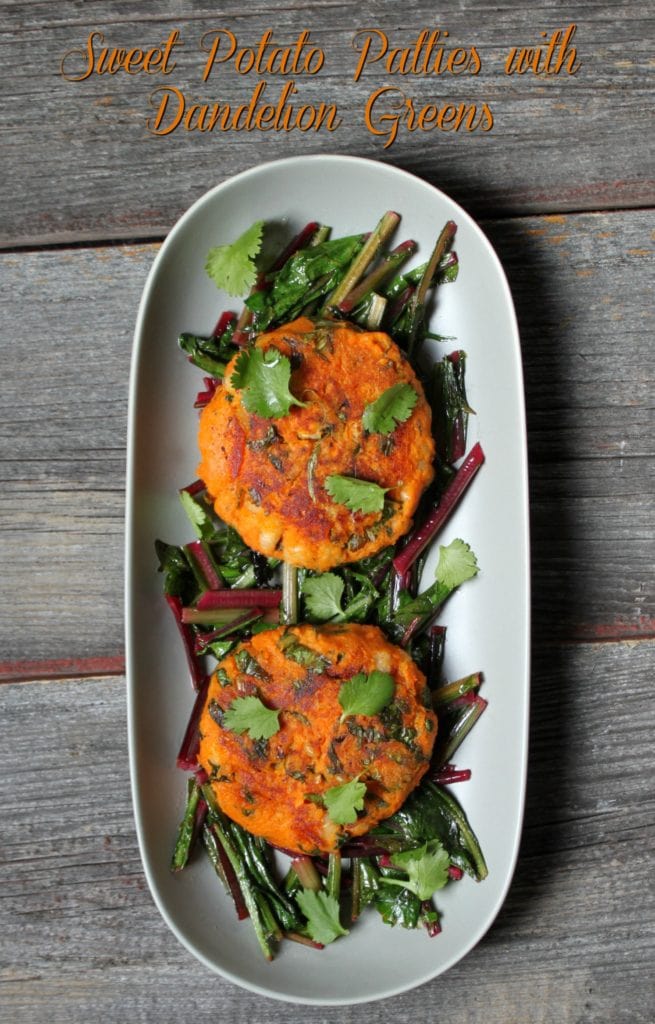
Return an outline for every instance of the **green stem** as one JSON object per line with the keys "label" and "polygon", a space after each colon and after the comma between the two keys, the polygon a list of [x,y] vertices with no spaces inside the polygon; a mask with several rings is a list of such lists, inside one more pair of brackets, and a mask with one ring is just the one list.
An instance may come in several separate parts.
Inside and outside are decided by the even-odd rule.
{"label": "green stem", "polygon": [[400,221],[400,217],[395,211],[389,211],[384,214],[360,251],[353,261],[340,282],[326,301],[321,312],[325,314],[337,307],[357,284],[385,241],[390,237]]}
{"label": "green stem", "polygon": [[297,567],[285,562],[282,569],[282,587],[283,593],[282,597],[280,618],[282,623],[286,625],[291,625],[297,623],[299,614],[298,585],[298,571]]}
{"label": "green stem", "polygon": [[437,757],[437,766],[440,767],[450,762],[453,756],[482,714],[487,706],[487,702],[479,698],[476,702],[469,705],[460,712],[454,724],[449,730],[444,745],[439,750]]}
{"label": "green stem", "polygon": [[487,877],[488,871],[486,863],[477,839],[462,809],[455,799],[444,789],[440,786],[432,785],[432,789],[437,793],[438,797],[448,810],[458,827],[463,840],[474,861],[477,879],[482,880]]}
{"label": "green stem", "polygon": [[379,290],[380,285],[410,256],[415,252],[416,246],[415,242],[409,241],[402,244],[383,256],[381,264],[365,276],[356,287],[352,289],[340,304],[339,308],[342,313],[347,314],[352,310],[373,291]]}
{"label": "green stem", "polygon": [[366,325],[367,329],[372,331],[378,329],[381,323],[387,304],[387,300],[382,296],[377,293],[372,293],[366,319]]}
{"label": "green stem", "polygon": [[481,681],[481,673],[477,672],[439,687],[433,691],[433,705],[435,709],[446,705],[469,692],[475,691],[479,688]]}
{"label": "green stem", "polygon": [[185,867],[188,861],[194,836],[194,827],[196,811],[200,795],[200,790],[195,780],[190,778],[187,785],[187,802],[184,816],[180,824],[176,843],[171,863],[171,870],[178,871]]}
{"label": "green stem", "polygon": [[456,225],[453,221],[448,221],[442,230],[415,293],[412,298],[410,308],[410,321],[411,325],[408,344],[408,354],[411,358],[417,339],[419,329],[423,322],[423,309],[428,291],[437,268],[447,248],[451,243],[457,230]]}
{"label": "green stem", "polygon": [[342,864],[341,855],[339,851],[329,854],[328,871],[326,886],[328,894],[338,900],[340,896],[341,884]]}
{"label": "green stem", "polygon": [[202,788],[203,794],[211,811],[211,818],[216,836],[221,843],[236,875],[241,889],[246,906],[250,915],[258,942],[266,959],[270,961],[273,957],[273,951],[269,943],[267,931],[270,935],[269,922],[263,920],[257,895],[243,861],[240,857],[225,828],[212,790],[209,784],[205,784]]}
{"label": "green stem", "polygon": [[331,227],[327,225],[320,225],[317,229],[312,237],[308,247],[311,248],[315,247],[329,238],[331,231]]}

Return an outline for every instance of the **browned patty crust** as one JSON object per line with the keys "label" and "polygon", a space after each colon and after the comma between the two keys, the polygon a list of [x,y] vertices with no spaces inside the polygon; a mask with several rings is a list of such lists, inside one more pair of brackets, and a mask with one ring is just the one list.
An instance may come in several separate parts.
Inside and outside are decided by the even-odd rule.
{"label": "browned patty crust", "polygon": [[[284,849],[309,854],[334,850],[347,837],[365,834],[379,821],[397,811],[428,768],[437,728],[424,676],[407,653],[389,642],[377,627],[351,624],[316,627],[305,624],[265,631],[240,644],[222,660],[212,679],[201,720],[199,762],[207,773],[221,810],[249,831]],[[339,696],[341,685],[361,672],[368,675],[375,670],[392,675],[395,689],[390,702],[379,714],[343,716]],[[279,709],[278,730],[269,739],[254,739],[224,727],[224,715],[236,698],[255,695],[270,709]],[[326,791],[356,779],[367,786],[363,807],[353,824],[335,824],[321,799]]]}
{"label": "browned patty crust", "polygon": [[[434,452],[430,409],[416,375],[397,345],[384,332],[366,332],[346,323],[315,323],[304,317],[257,338],[256,345],[264,350],[274,347],[292,360],[291,391],[307,407],[292,406],[288,414],[273,420],[249,413],[231,382],[237,356],[228,364],[223,383],[201,414],[199,436],[201,459],[198,471],[214,501],[218,516],[236,528],[248,546],[270,557],[319,571],[372,555],[407,532],[423,490],[432,481]],[[362,422],[363,411],[390,387],[406,381],[420,396],[410,416],[387,435],[365,432]],[[354,477],[388,488],[383,512],[352,511],[332,498],[324,485],[331,475]]]}

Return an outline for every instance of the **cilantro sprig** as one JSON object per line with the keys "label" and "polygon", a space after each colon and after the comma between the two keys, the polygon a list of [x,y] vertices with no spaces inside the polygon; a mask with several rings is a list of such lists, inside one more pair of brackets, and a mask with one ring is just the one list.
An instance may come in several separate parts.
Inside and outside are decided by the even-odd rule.
{"label": "cilantro sprig", "polygon": [[349,716],[357,715],[372,716],[377,714],[389,704],[395,692],[395,683],[392,674],[375,670],[370,673],[359,673],[341,685],[339,692],[338,699],[343,711],[341,718],[342,723]]}
{"label": "cilantro sprig", "polygon": [[355,621],[359,622],[364,621],[373,604],[380,595],[369,578],[361,573],[350,571],[349,582],[359,584],[359,589],[343,608],[345,584],[343,579],[335,573],[325,572],[318,576],[305,578],[301,587],[307,613],[313,621],[334,623]]}
{"label": "cilantro sprig", "polygon": [[408,382],[399,382],[385,390],[375,401],[367,405],[362,416],[362,421],[364,428],[368,433],[391,434],[398,425],[409,419],[418,400],[418,394]]}
{"label": "cilantro sprig", "polygon": [[219,288],[234,296],[241,296],[250,290],[255,283],[257,274],[255,260],[261,249],[264,224],[261,220],[254,223],[231,244],[214,247],[208,253],[205,269],[209,276]]}
{"label": "cilantro sprig", "polygon": [[268,739],[278,732],[280,727],[278,718],[279,710],[267,708],[257,696],[236,697],[225,712],[222,722],[224,728],[239,734],[247,732],[251,739]]}
{"label": "cilantro sprig", "polygon": [[449,877],[448,871],[450,863],[449,855],[438,839],[432,839],[418,848],[394,854],[391,859],[393,865],[407,873],[409,879],[403,880],[385,877],[385,883],[402,887],[416,894],[420,900],[428,900],[435,891],[445,886]]}
{"label": "cilantro sprig", "polygon": [[231,383],[234,388],[241,391],[243,404],[247,411],[266,418],[279,418],[288,414],[292,405],[304,407],[305,403],[296,398],[289,389],[291,370],[290,359],[275,348],[264,350],[257,348],[242,351],[237,358],[231,377]]}
{"label": "cilantro sprig", "polygon": [[357,512],[369,513],[382,512],[384,505],[384,497],[389,488],[383,488],[376,483],[355,478],[337,474],[326,477],[325,488],[334,501],[345,506],[352,511]]}
{"label": "cilantro sprig", "polygon": [[326,945],[332,942],[337,938],[348,934],[348,930],[343,928],[339,919],[339,904],[336,898],[323,891],[314,891],[310,889],[301,889],[295,897],[302,912],[307,919],[307,929],[313,941]]}

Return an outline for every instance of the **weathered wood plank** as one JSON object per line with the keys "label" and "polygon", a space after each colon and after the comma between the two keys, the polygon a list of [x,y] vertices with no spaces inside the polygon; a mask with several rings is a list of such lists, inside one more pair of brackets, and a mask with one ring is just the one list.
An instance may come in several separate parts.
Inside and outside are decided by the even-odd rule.
{"label": "weathered wood plank", "polygon": [[[0,59],[5,70],[3,172],[0,176],[1,245],[92,239],[133,238],[163,234],[186,207],[209,187],[263,160],[299,153],[341,152],[392,161],[436,183],[479,216],[536,212],[646,206],[653,202],[650,111],[652,94],[648,79],[653,24],[646,7],[613,0],[567,4],[516,2],[504,6],[502,16],[484,0],[452,6],[440,16],[422,0],[405,0],[401,22],[396,9],[382,0],[369,2],[364,19],[360,8],[346,2],[237,5],[220,12],[191,3],[183,10],[171,2],[127,6],[118,0],[65,1],[60,3],[3,3]],[[161,138],[148,133],[145,122],[156,112],[148,99],[156,87],[174,85],[193,103],[247,104],[259,80],[267,79],[266,101],[276,102],[286,81],[296,82],[295,104],[336,103],[341,123],[335,130],[200,132],[180,128]],[[276,42],[289,45],[304,28],[325,55],[325,65],[317,75],[237,74],[231,61],[201,81],[206,55],[199,47],[204,33],[220,28],[232,30],[240,47],[256,48],[264,30],[272,28]],[[364,25],[386,33],[390,47],[413,47],[421,30],[441,29],[446,47],[476,47],[482,64],[478,74],[388,75],[381,62],[369,65],[354,82],[358,56],[352,45],[355,32]],[[170,75],[94,75],[82,82],[66,81],[59,73],[61,58],[71,50],[84,49],[90,31],[103,32],[107,46],[159,46],[176,27],[185,46],[174,51],[177,65]],[[378,137],[366,128],[364,113],[370,95],[383,86],[402,91],[419,112],[424,105],[464,104],[488,104],[494,119],[492,131],[424,131],[400,126],[396,141],[386,149],[387,132],[404,99],[398,90],[378,101],[370,119]],[[544,46],[553,33],[577,23],[574,39],[579,67],[575,75],[505,75],[504,65],[511,48]],[[70,74],[82,73],[85,63],[69,60]]]}
{"label": "weathered wood plank", "polygon": [[[532,487],[535,620],[544,635],[604,637],[653,634],[652,472],[653,439],[652,416],[653,357],[646,297],[649,293],[653,214],[629,213],[499,221],[484,224],[507,268],[518,311],[525,363]],[[2,524],[0,538],[5,586],[12,598],[0,628],[0,658],[6,674],[26,674],[14,661],[114,657],[122,651],[122,546],[126,392],[132,328],[141,289],[156,249],[156,245],[6,254],[0,261],[6,282],[0,301],[4,329],[0,461]]]}
{"label": "weathered wood plank", "polygon": [[[535,1024],[581,1021],[585,1024],[630,1024],[652,1020],[654,995],[646,980],[652,957],[654,912],[648,855],[653,823],[650,667],[655,643],[556,645],[541,649],[534,664],[531,761],[522,852],[509,897],[490,933],[468,958],[433,984],[366,1010],[372,1020],[432,1020],[435,1003],[452,1024],[506,1024],[509,1019]],[[5,790],[0,898],[0,1015],[11,1021],[147,1021],[156,1011],[166,1019],[179,1019],[193,1007],[194,1019],[209,1020],[219,1007],[223,1024],[244,1019],[330,1024],[360,1019],[358,1009],[295,1008],[259,999],[211,975],[176,943],[154,908],[143,879],[133,828],[126,760],[123,682],[120,677],[4,686],[5,739],[0,754]]]}

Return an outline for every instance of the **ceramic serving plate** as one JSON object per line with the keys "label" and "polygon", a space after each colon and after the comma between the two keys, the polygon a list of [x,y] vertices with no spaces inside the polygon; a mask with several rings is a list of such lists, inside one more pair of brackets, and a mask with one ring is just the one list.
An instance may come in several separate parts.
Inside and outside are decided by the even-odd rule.
{"label": "ceramic serving plate", "polygon": [[[377,162],[342,156],[307,156],[267,163],[209,190],[177,223],[157,256],[143,294],[136,327],[130,397],[127,528],[126,616],[130,754],[136,822],[146,876],[158,908],[175,935],[200,961],[232,981],[264,995],[299,1003],[348,1004],[389,997],[434,978],[464,956],[487,931],[503,902],[515,864],[521,824],[526,764],[529,678],[529,576],[526,448],[520,348],[512,301],[501,266],[487,239],[468,215],[443,193],[405,172]],[[174,763],[193,700],[185,660],[173,620],[163,598],[154,550],[155,537],[177,544],[193,539],[176,491],[196,477],[197,414],[192,406],[202,378],[176,346],[180,331],[210,334],[222,309],[234,307],[203,272],[209,248],[232,241],[257,219],[287,222],[290,235],[312,219],[333,226],[333,236],[371,230],[387,208],[403,214],[396,241],[412,237],[420,244],[416,262],[425,260],[446,220],[456,220],[460,272],[456,282],[439,288],[431,318],[431,330],[450,340],[430,343],[437,358],[457,347],[467,351],[467,395],[477,415],[470,419],[469,445],[481,441],[487,461],[439,540],[444,544],[459,536],[472,545],[482,571],[446,604],[440,619],[448,628],[445,674],[452,679],[482,669],[488,709],[456,755],[457,765],[472,768],[472,779],[454,789],[479,838],[490,872],[480,884],[466,878],[436,894],[444,931],[437,938],[384,925],[375,910],[366,911],[347,936],[320,952],[286,941],[271,964],[262,958],[249,922],[237,922],[233,906],[204,857],[174,877],[168,866],[185,796],[185,778]],[[433,579],[434,556],[426,566],[426,577]]]}

